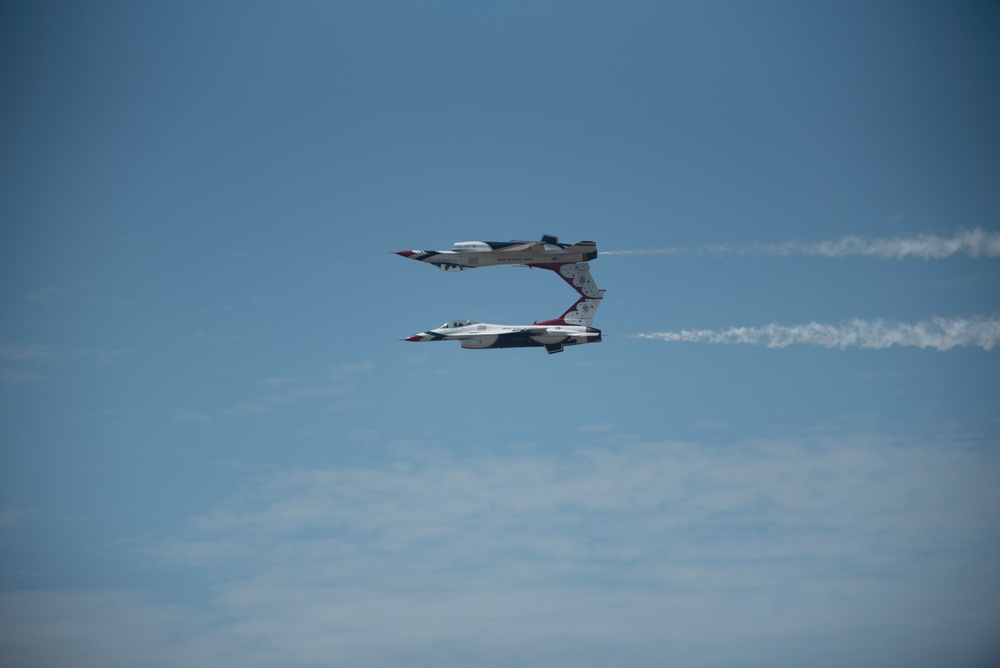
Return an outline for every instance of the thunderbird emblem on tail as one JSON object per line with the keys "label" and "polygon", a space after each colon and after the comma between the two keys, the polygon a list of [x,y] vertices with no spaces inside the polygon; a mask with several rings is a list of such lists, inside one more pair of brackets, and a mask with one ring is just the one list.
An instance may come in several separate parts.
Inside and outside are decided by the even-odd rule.
{"label": "thunderbird emblem on tail", "polygon": [[403,339],[412,342],[459,340],[463,348],[481,349],[496,348],[544,347],[549,354],[562,352],[564,347],[602,341],[600,330],[592,326],[594,316],[606,291],[598,288],[590,273],[587,261],[597,258],[596,242],[584,241],[571,245],[559,244],[556,237],[544,234],[539,242],[457,242],[451,251],[398,251],[399,255],[429,263],[447,271],[454,271],[501,264],[522,265],[549,270],[556,273],[579,293],[580,298],[558,318],[526,325],[497,325],[468,320],[457,320]]}

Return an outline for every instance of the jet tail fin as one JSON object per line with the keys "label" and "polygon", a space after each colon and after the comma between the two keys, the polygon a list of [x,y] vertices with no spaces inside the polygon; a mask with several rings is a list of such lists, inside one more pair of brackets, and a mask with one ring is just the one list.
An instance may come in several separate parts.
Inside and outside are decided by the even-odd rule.
{"label": "jet tail fin", "polygon": [[559,318],[551,320],[535,323],[539,325],[577,325],[589,327],[592,326],[594,316],[606,291],[602,289],[597,291],[597,297],[590,297],[584,296],[579,299],[565,312]]}
{"label": "jet tail fin", "polygon": [[582,297],[560,317],[566,324],[573,325],[591,326],[593,322],[594,317],[606,291],[602,289],[598,293],[596,297]]}
{"label": "jet tail fin", "polygon": [[599,298],[598,293],[600,292],[590,272],[589,264],[585,262],[563,264],[553,263],[544,263],[528,264],[527,266],[549,270],[556,273],[584,297]]}

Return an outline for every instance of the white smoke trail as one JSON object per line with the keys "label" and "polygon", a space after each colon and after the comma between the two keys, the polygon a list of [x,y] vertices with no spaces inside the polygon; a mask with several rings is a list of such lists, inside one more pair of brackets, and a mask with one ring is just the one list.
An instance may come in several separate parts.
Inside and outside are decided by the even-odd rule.
{"label": "white smoke trail", "polygon": [[872,256],[900,260],[909,257],[924,259],[942,259],[961,253],[973,258],[985,257],[994,258],[1000,257],[1000,232],[990,232],[978,228],[959,232],[951,238],[928,235],[907,238],[903,237],[883,239],[864,239],[854,236],[845,237],[839,241],[825,241],[812,243],[796,242],[785,242],[777,244],[762,244],[758,243],[710,245],[691,248],[677,247],[611,251],[602,251],[600,255],[668,255],[701,254],[750,256],[790,256],[794,255],[840,257],[850,255]]}
{"label": "white smoke trail", "polygon": [[882,349],[894,346],[928,348],[945,351],[957,346],[977,346],[989,351],[1000,343],[1000,319],[979,317],[952,319],[936,317],[931,320],[914,323],[886,323],[881,320],[870,322],[858,319],[837,325],[823,324],[814,322],[804,325],[788,326],[772,323],[762,327],[734,327],[723,330],[683,330],[676,332],[657,332],[629,335],[629,338],[660,340],[670,342],[702,342],[722,344],[738,344],[763,345],[770,348],[784,348],[794,344],[813,345],[844,349],[851,347]]}

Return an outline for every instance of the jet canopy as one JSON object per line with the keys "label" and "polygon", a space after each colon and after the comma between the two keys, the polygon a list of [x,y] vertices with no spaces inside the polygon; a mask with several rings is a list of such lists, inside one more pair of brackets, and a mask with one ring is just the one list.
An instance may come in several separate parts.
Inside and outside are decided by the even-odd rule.
{"label": "jet canopy", "polygon": [[456,252],[489,252],[494,250],[488,243],[480,241],[468,241],[464,242],[454,242],[452,251]]}
{"label": "jet canopy", "polygon": [[478,321],[468,320],[457,320],[444,323],[439,329],[454,329],[463,327],[475,324],[479,324]]}

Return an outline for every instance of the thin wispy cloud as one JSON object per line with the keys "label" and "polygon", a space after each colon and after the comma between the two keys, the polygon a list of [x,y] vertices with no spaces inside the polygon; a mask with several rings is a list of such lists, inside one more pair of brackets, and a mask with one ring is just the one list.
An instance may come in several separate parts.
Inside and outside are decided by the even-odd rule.
{"label": "thin wispy cloud", "polygon": [[173,412],[173,419],[178,422],[185,423],[209,423],[213,422],[212,416],[197,410],[189,409],[180,409]]}
{"label": "thin wispy cloud", "polygon": [[330,378],[334,380],[340,380],[349,376],[353,375],[370,373],[375,367],[374,363],[368,360],[356,362],[340,364],[330,368]]}
{"label": "thin wispy cloud", "polygon": [[[298,388],[292,387],[302,379],[294,376],[270,376],[259,382],[260,386],[271,388],[272,392],[259,396],[255,399],[240,402],[222,413],[227,415],[266,414],[277,408],[291,405],[310,400],[336,398],[326,409],[337,412],[351,411],[367,405],[366,401],[351,397],[356,389],[355,385],[345,381],[350,376],[370,373],[374,368],[374,363],[370,361],[353,362],[330,367],[329,378],[337,382],[331,385],[326,384]],[[192,416],[179,411],[174,418],[189,422],[196,421]]]}
{"label": "thin wispy cloud", "polygon": [[701,255],[778,257],[789,256],[823,256],[827,257],[864,256],[901,260],[906,258],[933,259],[944,259],[956,255],[965,255],[972,258],[1000,258],[1000,232],[977,229],[963,230],[950,237],[923,234],[913,237],[870,239],[850,235],[837,241],[804,242],[794,241],[768,244],[760,243],[739,243],[697,246],[693,247],[672,247],[603,251],[600,255],[632,255],[645,256],[668,255]]}
{"label": "thin wispy cloud", "polygon": [[0,346],[0,359],[10,361],[28,361],[51,360],[55,355],[55,351],[52,346],[41,344],[5,344]]}
{"label": "thin wispy cloud", "polygon": [[81,355],[87,356],[93,358],[99,367],[114,363],[123,357],[133,353],[135,349],[129,348],[122,349],[93,349],[81,351]]}
{"label": "thin wispy cloud", "polygon": [[354,391],[354,387],[350,384],[340,386],[316,386],[273,393],[261,396],[255,400],[241,402],[232,410],[226,412],[230,414],[260,414],[267,413],[277,407],[291,405],[309,399],[348,395]]}
{"label": "thin wispy cloud", "polygon": [[0,384],[7,385],[16,385],[40,380],[47,377],[47,373],[42,373],[38,366],[48,364],[58,359],[59,355],[53,346],[41,344],[0,344],[0,369]]}
{"label": "thin wispy cloud", "polygon": [[277,387],[294,384],[300,380],[296,377],[288,376],[276,376],[267,378],[260,382],[260,384],[266,386]]}
{"label": "thin wispy cloud", "polygon": [[46,286],[33,291],[25,295],[25,299],[37,304],[47,304],[65,293],[65,289],[60,287],[52,286]]}
{"label": "thin wispy cloud", "polygon": [[934,348],[942,352],[957,347],[980,347],[988,351],[1000,344],[1000,319],[979,317],[947,319],[939,317],[914,323],[889,323],[881,320],[869,321],[857,319],[838,324],[825,324],[813,322],[802,325],[785,325],[773,323],[760,327],[733,327],[718,330],[702,329],[641,333],[628,335],[629,338],[678,342],[761,345],[771,348],[783,348],[793,345],[815,345],[830,348],[861,348],[882,349],[894,347]]}
{"label": "thin wispy cloud", "polygon": [[9,368],[0,368],[0,383],[11,385],[39,380],[46,377],[42,374],[35,372]]}
{"label": "thin wispy cloud", "polygon": [[28,513],[24,510],[20,508],[2,506],[0,509],[0,529],[12,528],[21,524]]}

